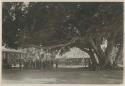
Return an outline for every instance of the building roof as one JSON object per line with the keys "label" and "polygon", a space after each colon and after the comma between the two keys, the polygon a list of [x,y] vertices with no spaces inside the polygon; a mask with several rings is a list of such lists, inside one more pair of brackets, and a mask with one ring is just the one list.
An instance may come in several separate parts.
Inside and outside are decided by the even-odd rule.
{"label": "building roof", "polygon": [[19,50],[8,48],[7,48],[3,46],[2,47],[2,51],[5,52],[10,52],[21,53],[25,53],[21,50]]}
{"label": "building roof", "polygon": [[56,59],[60,59],[65,58],[65,59],[76,58],[90,58],[90,55],[89,57],[88,53],[85,52],[79,49],[79,48],[74,47],[69,50],[71,51],[69,51],[62,55],[62,56],[58,54],[56,55]]}

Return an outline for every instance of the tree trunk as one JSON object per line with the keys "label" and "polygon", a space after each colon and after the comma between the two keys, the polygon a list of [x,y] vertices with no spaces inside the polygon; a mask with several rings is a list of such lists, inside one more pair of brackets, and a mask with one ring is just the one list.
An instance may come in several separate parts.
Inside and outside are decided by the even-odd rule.
{"label": "tree trunk", "polygon": [[111,61],[110,57],[111,59],[111,54],[113,50],[114,44],[115,43],[111,40],[109,40],[108,43],[107,48],[105,52],[105,58],[104,67],[103,65],[104,69],[111,68],[112,66]]}
{"label": "tree trunk", "polygon": [[89,54],[92,64],[91,63],[91,68],[92,70],[96,70],[97,63],[96,58],[95,59],[94,53],[90,47],[88,50],[84,48],[82,48],[82,50]]}
{"label": "tree trunk", "polygon": [[95,54],[96,54],[99,61],[99,69],[103,69],[103,67],[105,59],[105,55],[103,51],[102,51],[100,46],[95,44],[94,40],[90,37],[89,40],[89,42],[92,46],[95,52]]}
{"label": "tree trunk", "polygon": [[116,56],[115,59],[113,66],[113,68],[116,68],[118,65],[119,64],[119,60],[120,60],[122,65],[123,63],[123,59],[122,61],[123,57],[123,46],[122,44],[119,48]]}
{"label": "tree trunk", "polygon": [[94,51],[93,53],[92,49],[89,49],[88,55],[89,53],[90,57],[90,58],[92,62],[91,67],[92,70],[96,70],[97,66],[97,64],[98,64],[94,55]]}

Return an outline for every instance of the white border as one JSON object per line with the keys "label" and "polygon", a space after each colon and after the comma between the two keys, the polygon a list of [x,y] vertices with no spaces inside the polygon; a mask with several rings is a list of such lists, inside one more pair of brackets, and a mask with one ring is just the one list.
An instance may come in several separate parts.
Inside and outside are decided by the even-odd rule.
{"label": "white border", "polygon": [[[124,0],[0,0],[1,4],[0,2],[0,35],[1,33],[0,38],[0,44],[2,48],[2,2],[124,2]],[[1,73],[0,78],[0,85],[3,86],[51,86],[49,85],[54,86],[68,86],[66,85],[71,86],[77,86],[75,85],[80,86],[84,86],[82,85],[87,86],[99,86],[97,85],[104,86],[110,86],[108,85],[115,86],[120,85],[121,86],[125,86],[125,75],[122,77],[124,77],[123,81],[124,79],[124,83],[122,84],[2,84],[2,75],[1,77],[2,70],[1,70],[0,71],[0,75]],[[2,62],[1,59],[1,52],[0,53],[0,69],[1,69],[1,62]],[[125,45],[124,47],[124,52],[125,50]],[[124,13],[125,11],[125,7],[124,8]],[[125,21],[125,17],[124,16],[124,21]],[[124,57],[124,62],[125,62],[125,58]],[[124,38],[125,38],[125,34],[124,36]],[[124,39],[124,44],[125,42],[125,41]],[[1,49],[0,47],[0,52],[1,50]],[[125,66],[125,65],[124,63],[124,68]],[[125,74],[125,69],[124,72]],[[125,6],[125,2],[124,5]],[[125,22],[124,23],[125,26]],[[125,33],[125,29],[124,32]]]}
{"label": "white border", "polygon": [[1,0],[1,2],[124,2],[124,0]]}

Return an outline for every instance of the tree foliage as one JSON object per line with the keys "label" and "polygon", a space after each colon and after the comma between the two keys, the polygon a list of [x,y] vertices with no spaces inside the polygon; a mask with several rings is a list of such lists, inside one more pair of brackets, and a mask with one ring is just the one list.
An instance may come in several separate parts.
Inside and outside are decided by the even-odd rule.
{"label": "tree foliage", "polygon": [[[3,13],[2,20],[2,34],[3,44],[6,44],[8,47],[17,48],[23,47],[29,45],[34,45],[38,46],[42,45],[51,48],[62,47],[65,52],[64,47],[68,50],[67,46],[69,47],[76,46],[87,52],[91,55],[92,59],[95,64],[94,54],[95,52],[99,60],[100,64],[100,65],[104,66],[110,62],[106,59],[108,59],[111,52],[114,46],[120,45],[118,50],[122,50],[121,48],[123,45],[123,3],[119,2],[110,2],[106,3],[102,2],[95,3],[85,2],[73,2],[69,3],[53,2],[32,2],[28,3],[18,2],[4,2],[2,8],[2,15]],[[106,50],[104,52],[101,48],[101,44],[103,43],[104,39],[108,42]]]}

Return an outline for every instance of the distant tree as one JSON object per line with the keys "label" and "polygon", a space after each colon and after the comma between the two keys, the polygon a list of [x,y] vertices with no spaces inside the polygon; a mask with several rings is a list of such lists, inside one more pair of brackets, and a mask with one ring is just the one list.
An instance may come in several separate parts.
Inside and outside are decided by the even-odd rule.
{"label": "distant tree", "polygon": [[19,34],[20,32],[24,27],[25,9],[24,3],[20,2],[15,2],[11,3],[7,2],[6,3],[2,3],[3,7],[2,5],[2,16],[3,14],[2,19],[2,35],[3,43],[7,45],[9,47],[14,48],[18,48],[19,44],[20,46],[19,39]]}

